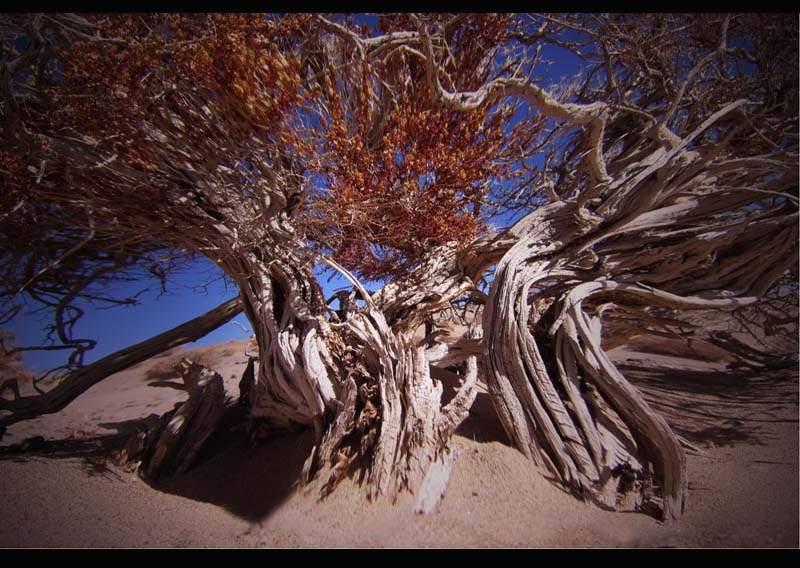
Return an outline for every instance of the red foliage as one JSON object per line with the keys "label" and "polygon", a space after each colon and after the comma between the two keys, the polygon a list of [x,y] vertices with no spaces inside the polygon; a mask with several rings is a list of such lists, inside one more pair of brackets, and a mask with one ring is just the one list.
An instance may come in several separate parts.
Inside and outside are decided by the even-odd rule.
{"label": "red foliage", "polygon": [[[368,279],[382,279],[401,273],[420,260],[431,247],[448,243],[465,245],[476,237],[483,227],[479,217],[489,181],[512,177],[503,157],[512,108],[492,109],[487,107],[464,113],[455,112],[432,102],[423,61],[400,54],[392,58],[374,63],[357,61],[343,73],[329,66],[314,100],[325,120],[317,127],[301,132],[309,153],[313,148],[309,140],[322,140],[316,147],[321,155],[308,167],[316,181],[315,200],[306,219],[309,233],[325,245],[339,262]],[[459,88],[468,88],[481,82],[477,67],[490,36],[497,36],[504,17],[472,16],[454,42],[450,76]],[[403,24],[402,17],[390,18],[384,29],[390,31]],[[387,90],[391,93],[389,105],[381,105]]]}
{"label": "red foliage", "polygon": [[[61,123],[53,126],[72,128],[97,137],[114,136],[120,140],[118,147],[129,165],[147,170],[156,169],[157,161],[147,153],[152,146],[146,142],[142,124],[145,120],[153,121],[178,119],[185,125],[182,129],[190,144],[202,146],[217,133],[219,117],[224,117],[226,133],[235,143],[246,140],[255,133],[264,135],[278,130],[284,113],[301,100],[299,60],[282,47],[297,34],[310,16],[291,16],[277,20],[251,14],[166,15],[162,14],[114,14],[105,16],[95,15],[89,17],[97,26],[101,36],[112,41],[78,40],[71,44],[64,56],[63,84],[56,94],[71,102],[60,115]],[[203,101],[209,111],[198,113],[198,105],[187,102]]]}
{"label": "red foliage", "polygon": [[[96,140],[115,162],[116,178],[104,171],[102,161],[89,166],[61,156],[0,150],[0,165],[22,194],[38,193],[53,201],[73,204],[78,201],[64,187],[79,187],[96,214],[142,234],[142,227],[158,229],[161,239],[173,240],[168,231],[197,231],[192,203],[213,203],[218,221],[234,195],[245,201],[264,188],[230,188],[250,176],[264,176],[269,165],[289,156],[309,182],[300,212],[291,211],[300,234],[364,278],[379,279],[402,273],[422,259],[431,247],[448,243],[465,246],[484,229],[479,216],[490,184],[512,176],[509,140],[513,108],[480,108],[462,114],[434,104],[428,87],[425,62],[417,55],[400,50],[361,60],[353,43],[336,35],[321,42],[316,16],[297,14],[275,17],[253,14],[116,14],[86,16],[97,27],[94,36],[77,34],[59,50],[58,79],[49,86],[53,107],[23,117],[29,127],[57,139]],[[474,89],[488,78],[487,57],[509,24],[509,15],[464,15],[449,33],[449,55],[440,62],[447,89]],[[402,15],[381,17],[383,30],[416,30],[416,24]],[[50,168],[43,184],[29,173],[45,161]],[[164,224],[161,217],[178,218],[181,203],[184,224]],[[428,23],[441,26],[454,17],[433,15]],[[535,120],[513,128],[536,132]],[[245,170],[257,160],[262,164],[257,174]],[[238,218],[225,219],[243,235]],[[196,201],[182,199],[190,186]],[[220,184],[226,185],[225,196],[213,193]],[[515,131],[515,145],[526,138]],[[223,167],[234,173],[218,174]]]}

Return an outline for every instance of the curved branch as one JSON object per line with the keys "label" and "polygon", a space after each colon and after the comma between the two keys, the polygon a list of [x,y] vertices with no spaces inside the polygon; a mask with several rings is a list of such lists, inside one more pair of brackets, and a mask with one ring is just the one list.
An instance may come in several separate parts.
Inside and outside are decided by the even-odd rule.
{"label": "curved branch", "polygon": [[592,175],[597,183],[606,183],[610,181],[602,151],[602,141],[608,109],[607,105],[602,102],[583,104],[563,103],[559,102],[543,89],[524,79],[500,77],[482,86],[476,91],[451,93],[442,86],[439,77],[439,69],[436,63],[431,39],[423,24],[419,26],[427,62],[427,76],[432,95],[440,102],[460,111],[467,111],[475,109],[486,103],[491,103],[505,96],[512,95],[526,100],[540,111],[545,117],[565,120],[577,125],[590,125],[590,150],[587,155]]}
{"label": "curved branch", "polygon": [[683,82],[681,84],[668,110],[659,122],[658,127],[660,128],[666,124],[676,111],[685,92],[692,78],[710,63],[714,59],[724,54],[726,50],[728,27],[730,20],[730,15],[727,15],[725,19],[722,27],[720,44],[716,50],[708,54],[690,70]]}

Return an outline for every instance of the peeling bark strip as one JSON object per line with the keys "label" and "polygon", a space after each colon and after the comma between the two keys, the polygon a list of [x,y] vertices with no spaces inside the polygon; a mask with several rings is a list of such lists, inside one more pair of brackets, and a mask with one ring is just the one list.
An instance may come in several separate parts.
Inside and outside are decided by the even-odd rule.
{"label": "peeling bark strip", "polygon": [[417,499],[414,506],[414,512],[420,514],[427,514],[433,512],[436,506],[441,501],[445,494],[450,474],[455,458],[454,452],[450,450],[445,450],[430,465],[421,483]]}

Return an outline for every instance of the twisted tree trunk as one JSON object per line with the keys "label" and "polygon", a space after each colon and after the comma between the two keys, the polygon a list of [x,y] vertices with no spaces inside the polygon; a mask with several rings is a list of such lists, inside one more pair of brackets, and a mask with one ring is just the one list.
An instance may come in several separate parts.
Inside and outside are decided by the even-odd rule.
{"label": "twisted tree trunk", "polygon": [[336,402],[339,396],[338,369],[328,349],[327,341],[335,342],[335,334],[325,319],[326,307],[321,289],[311,275],[293,255],[277,252],[267,260],[263,260],[262,252],[254,252],[229,260],[225,266],[230,273],[247,275],[239,280],[245,311],[252,326],[259,350],[259,362],[255,381],[249,394],[252,416],[256,418],[268,417],[271,426],[281,428],[313,425],[319,439],[331,415],[335,414]]}
{"label": "twisted tree trunk", "polygon": [[[663,418],[654,413],[608,357],[602,347],[602,313],[626,308],[647,317],[649,307],[734,309],[757,301],[797,259],[797,214],[789,204],[761,208],[754,220],[729,213],[748,202],[740,193],[722,190],[730,169],[686,148],[693,137],[742,103],[738,100],[713,115],[691,135],[666,147],[643,140],[633,152],[637,157],[634,168],[621,156],[607,165],[612,177],[581,192],[577,198],[554,202],[522,219],[515,228],[520,237],[499,262],[483,316],[486,338],[483,355],[490,392],[501,419],[514,444],[533,461],[546,465],[560,482],[579,495],[612,509],[639,509],[649,494],[666,522],[675,522],[683,511],[686,489],[685,459],[680,444]],[[716,215],[712,224],[698,222],[702,217]],[[771,243],[765,252],[753,239]],[[782,173],[792,181],[797,175],[786,169]]]}
{"label": "twisted tree trunk", "polygon": [[[587,319],[580,306],[587,295],[578,269],[571,267],[568,235],[578,233],[574,204],[556,204],[531,215],[525,222],[530,232],[508,251],[498,266],[483,318],[487,336],[483,351],[490,391],[504,426],[517,447],[533,461],[547,466],[572,491],[611,509],[635,509],[642,505],[644,490],[653,482],[652,473],[647,471],[647,456],[653,456],[665,481],[664,517],[675,518],[680,513],[685,489],[684,460],[680,446],[663,419],[654,414],[606,356],[600,345],[600,318]],[[536,306],[537,290],[546,289],[554,279],[565,284],[558,300],[548,307]],[[554,323],[558,310],[562,312]]]}
{"label": "twisted tree trunk", "polygon": [[[677,520],[683,509],[686,488],[685,459],[680,444],[665,421],[653,412],[606,355],[602,346],[602,315],[620,309],[646,310],[648,306],[733,309],[751,302],[786,269],[786,243],[775,242],[781,263],[756,279],[741,268],[753,260],[745,255],[729,254],[761,229],[775,235],[776,224],[796,233],[796,216],[777,210],[728,237],[715,226],[698,228],[689,237],[657,239],[660,230],[671,236],[669,227],[715,210],[728,211],[738,196],[702,190],[711,174],[692,164],[698,154],[654,145],[637,168],[609,168],[616,180],[587,193],[594,198],[557,201],[532,213],[498,237],[481,239],[460,252],[443,246],[406,277],[387,285],[371,297],[347,271],[328,261],[351,280],[366,304],[330,320],[323,295],[309,271],[296,256],[276,248],[230,259],[223,264],[230,274],[249,275],[239,280],[246,311],[256,333],[261,355],[257,377],[250,395],[252,415],[272,427],[314,426],[318,441],[303,470],[306,481],[315,480],[324,496],[357,467],[366,471],[367,494],[394,498],[405,488],[420,495],[416,510],[431,510],[444,487],[452,458],[447,440],[466,415],[474,395],[475,345],[438,346],[427,353],[411,339],[416,327],[451,300],[471,291],[486,268],[499,260],[482,318],[486,337],[480,350],[490,393],[510,438],[527,457],[549,468],[558,480],[576,494],[609,509],[639,510],[652,504],[669,523]],[[468,360],[460,393],[448,407],[442,408],[437,364],[460,364]],[[724,267],[722,284],[741,293],[692,296],[692,291],[709,289],[700,276],[710,269],[703,256],[719,252]],[[630,249],[645,242],[652,254],[631,257]],[[698,273],[696,288],[688,287],[682,269]],[[674,199],[685,188],[696,189],[691,201]]]}
{"label": "twisted tree trunk", "polygon": [[[656,500],[666,521],[676,521],[683,508],[686,483],[684,453],[667,424],[649,408],[603,351],[603,326],[627,332],[613,317],[620,312],[659,324],[653,306],[735,309],[764,295],[798,262],[796,66],[784,64],[797,42],[791,23],[725,14],[715,31],[701,18],[542,16],[539,28],[522,21],[469,21],[470,33],[456,33],[469,18],[410,17],[375,35],[318,17],[279,24],[271,19],[184,21],[189,38],[217,37],[200,60],[235,56],[199,74],[183,65],[204,42],[175,42],[162,19],[123,24],[121,38],[109,19],[33,15],[4,19],[9,49],[0,68],[0,110],[7,186],[4,243],[32,262],[20,274],[12,261],[2,290],[60,296],[55,319],[63,343],[71,336],[62,314],[87,286],[135,263],[148,265],[174,249],[211,258],[236,282],[260,349],[258,368],[245,396],[256,428],[314,427],[317,442],[303,472],[325,495],[356,468],[365,469],[368,495],[394,497],[403,489],[418,492],[417,511],[431,511],[442,493],[453,458],[447,442],[474,400],[479,355],[499,417],[516,447],[576,494],[612,509],[634,509]],[[366,304],[332,317],[311,269],[322,249],[346,253],[350,242],[399,250],[416,269],[371,296],[345,270]],[[0,399],[0,436],[5,425],[61,408],[91,384],[162,347],[148,341],[78,371],[51,392],[22,398],[14,381],[0,385],[14,400]],[[414,330],[436,311],[468,293],[481,299],[484,338],[430,346],[413,341]],[[587,60],[584,84],[550,93],[530,78],[546,44],[560,45]],[[500,214],[528,211],[547,197],[551,201],[497,237],[465,243],[458,209],[491,205]],[[445,109],[464,120],[424,152],[412,151]],[[446,407],[436,377],[461,364],[462,386]],[[432,233],[418,223],[425,203],[457,212]],[[229,308],[162,338],[172,344],[235,312]],[[149,56],[158,67],[141,66],[121,82],[101,80],[108,71]],[[259,66],[238,43],[244,27],[253,27],[257,39]],[[489,296],[476,290],[480,277],[497,263]],[[665,49],[654,49],[634,29],[653,31]],[[406,210],[384,209],[386,197],[410,200]],[[429,242],[444,243],[451,230],[463,240],[427,250]],[[58,251],[56,262],[40,266],[41,251]],[[546,156],[538,173],[525,162],[537,155]],[[788,38],[773,45],[764,34],[777,30]],[[329,179],[326,188],[314,188],[307,175]],[[58,247],[50,246],[50,234],[67,230]],[[415,246],[384,238],[395,230]]]}
{"label": "twisted tree trunk", "polygon": [[[294,255],[275,247],[269,253],[257,252],[226,259],[221,265],[231,274],[247,274],[239,281],[245,312],[252,325],[259,348],[258,371],[248,396],[254,427],[269,430],[313,426],[317,442],[304,467],[304,478],[326,496],[346,476],[361,468],[366,474],[366,493],[373,499],[383,494],[394,500],[402,489],[420,494],[416,509],[423,513],[432,510],[442,496],[453,457],[448,446],[449,437],[466,417],[476,394],[477,365],[475,353],[464,357],[463,385],[446,407],[442,405],[442,384],[431,376],[430,364],[424,347],[413,340],[415,322],[463,289],[463,274],[454,274],[450,283],[426,307],[411,297],[382,295],[383,302],[395,309],[382,309],[354,277],[331,261],[326,261],[350,279],[367,304],[362,309],[342,313],[342,319],[326,317],[333,312],[325,303],[321,289],[310,273]],[[456,266],[452,251],[446,251],[436,267],[451,269]],[[394,327],[387,323],[386,311],[394,315]]]}

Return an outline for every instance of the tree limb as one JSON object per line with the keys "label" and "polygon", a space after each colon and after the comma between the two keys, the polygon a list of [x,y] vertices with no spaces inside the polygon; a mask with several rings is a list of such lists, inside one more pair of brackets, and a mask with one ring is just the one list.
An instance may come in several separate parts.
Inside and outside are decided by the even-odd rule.
{"label": "tree limb", "polygon": [[0,411],[10,411],[10,414],[0,417],[0,439],[8,426],[17,422],[60,411],[86,390],[113,374],[128,368],[158,354],[178,346],[198,339],[227,322],[243,310],[241,298],[235,297],[198,317],[151,338],[113,353],[94,363],[68,374],[56,387],[42,395],[23,397],[17,396],[12,400],[0,398]]}

